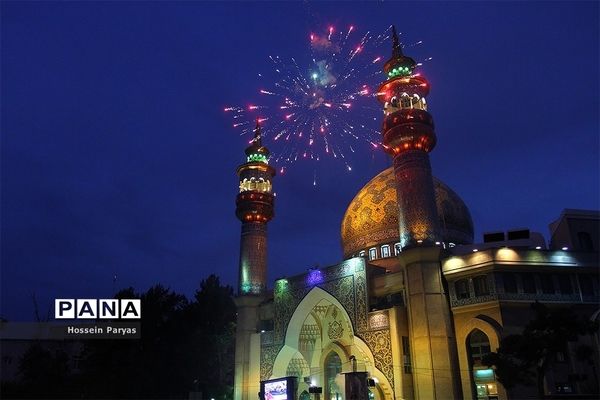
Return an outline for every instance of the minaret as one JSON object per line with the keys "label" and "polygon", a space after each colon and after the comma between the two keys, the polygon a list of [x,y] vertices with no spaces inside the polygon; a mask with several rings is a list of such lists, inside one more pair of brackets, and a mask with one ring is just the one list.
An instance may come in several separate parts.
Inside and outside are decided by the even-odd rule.
{"label": "minaret", "polygon": [[442,236],[437,211],[429,154],[436,144],[433,120],[427,109],[426,97],[429,93],[429,84],[425,78],[413,72],[417,63],[411,58],[404,55],[394,27],[393,30],[393,56],[383,65],[387,80],[381,84],[377,95],[379,100],[384,106],[384,120],[382,130],[384,150],[393,157],[399,208],[399,237],[402,250],[399,256],[399,261],[405,272],[405,287],[413,369],[413,385],[416,399],[438,399],[461,398],[460,376],[451,313],[440,262]]}
{"label": "minaret", "polygon": [[272,179],[275,175],[275,169],[268,165],[270,151],[262,145],[261,128],[257,119],[253,140],[245,151],[247,157],[246,162],[238,167],[237,172],[239,179],[239,193],[236,200],[236,215],[242,223],[239,265],[239,278],[238,295],[235,299],[237,310],[235,357],[234,400],[255,400],[260,388],[260,350],[260,334],[258,333],[259,309],[260,305],[265,299],[267,280],[267,224],[273,217],[274,196],[272,192]]}
{"label": "minaret", "polygon": [[268,165],[269,150],[262,145],[260,124],[257,119],[254,137],[249,147],[245,151],[248,161],[237,168],[239,179],[239,193],[236,200],[236,215],[242,223],[239,265],[239,295],[245,295],[249,294],[254,295],[262,294],[266,290],[267,274],[267,224],[273,217],[273,211],[274,196],[272,192],[272,179],[275,175],[275,169]]}
{"label": "minaret", "polygon": [[442,241],[438,219],[433,181],[428,153],[434,148],[436,141],[432,116],[427,111],[426,97],[429,93],[429,85],[426,79],[418,74],[414,74],[416,63],[413,59],[404,55],[394,27],[393,30],[393,56],[384,64],[384,71],[388,79],[379,87],[378,98],[384,105],[383,142],[386,152],[393,156],[393,162],[398,190],[400,241],[402,248],[423,244],[431,244]]}

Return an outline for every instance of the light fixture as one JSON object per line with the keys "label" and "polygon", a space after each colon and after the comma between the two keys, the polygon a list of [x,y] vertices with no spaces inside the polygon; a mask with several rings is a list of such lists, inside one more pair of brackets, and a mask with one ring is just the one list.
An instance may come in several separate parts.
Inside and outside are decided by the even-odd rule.
{"label": "light fixture", "polygon": [[564,251],[567,251],[568,249],[568,247],[564,246],[566,247],[562,247],[563,252]]}
{"label": "light fixture", "polygon": [[541,248],[541,246],[536,246],[535,248],[536,250],[540,250]]}
{"label": "light fixture", "polygon": [[475,252],[478,252],[478,249],[474,249],[471,251]]}

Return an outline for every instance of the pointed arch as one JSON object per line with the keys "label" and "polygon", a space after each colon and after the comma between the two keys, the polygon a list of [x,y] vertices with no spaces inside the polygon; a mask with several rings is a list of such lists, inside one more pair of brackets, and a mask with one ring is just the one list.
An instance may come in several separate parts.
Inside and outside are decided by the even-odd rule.
{"label": "pointed arch", "polygon": [[[346,309],[333,295],[318,287],[315,287],[308,292],[295,309],[286,328],[284,343],[274,361],[271,378],[284,376],[291,360],[298,352],[298,347],[301,330],[308,316],[320,322],[321,334],[328,337],[320,350],[320,354],[315,354],[313,360],[306,360],[312,369],[322,375],[322,367],[326,356],[332,351],[339,355],[342,362],[343,372],[351,371],[349,357],[354,354],[358,360],[359,369],[367,370],[378,382],[378,389],[383,393],[392,395],[393,391],[389,382],[383,373],[376,368],[373,354],[367,344],[355,334],[350,317]],[[328,326],[321,323],[327,319],[317,315],[318,306],[322,306],[328,304],[336,308],[339,312],[337,320],[343,321],[343,335],[335,339],[330,338],[327,330]],[[305,383],[300,383],[299,392],[305,389]],[[320,379],[314,383],[321,386]],[[329,311],[325,314],[330,315]]]}
{"label": "pointed arch", "polygon": [[[502,325],[498,321],[491,317],[486,315],[478,315],[469,320],[464,324],[456,329],[456,335],[462,385],[463,389],[463,393],[466,398],[471,398],[474,394],[474,387],[471,369],[472,369],[469,356],[470,352],[469,345],[469,338],[472,333],[476,331],[482,332],[488,339],[491,351],[496,351],[500,345],[502,330]],[[498,382],[498,389],[505,398],[505,392],[503,387]]]}
{"label": "pointed arch", "polygon": [[[272,376],[283,376],[291,359],[297,351],[297,347],[301,328],[308,315],[312,314],[315,307],[324,300],[337,307],[342,313],[342,320],[350,321],[349,316],[344,306],[332,295],[319,287],[315,287],[309,291],[297,306],[287,326],[284,344],[277,356],[273,365]],[[348,327],[351,331],[350,333],[354,335],[352,324],[349,322]]]}

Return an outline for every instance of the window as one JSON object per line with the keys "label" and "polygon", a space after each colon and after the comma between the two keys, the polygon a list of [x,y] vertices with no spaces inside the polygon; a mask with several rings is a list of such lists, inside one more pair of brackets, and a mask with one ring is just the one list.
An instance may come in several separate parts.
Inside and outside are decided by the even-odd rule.
{"label": "window", "polygon": [[408,95],[404,94],[401,97],[400,101],[401,105],[401,108],[412,108],[412,103],[411,99]]}
{"label": "window", "polygon": [[402,343],[403,359],[404,373],[408,374],[412,373],[412,366],[410,353],[410,349],[409,338],[406,336],[402,336]]}
{"label": "window", "polygon": [[523,291],[527,294],[534,294],[536,293],[536,289],[534,275],[532,274],[524,274],[520,277],[522,277]]}
{"label": "window", "polygon": [[360,257],[364,257],[366,253],[365,253],[364,249],[363,251],[360,251],[359,254]]}
{"label": "window", "polygon": [[415,93],[413,100],[413,107],[416,108],[420,109],[427,110],[425,99],[424,97],[422,98],[418,98],[420,97],[416,94]]}
{"label": "window", "polygon": [[573,293],[572,285],[571,280],[571,276],[569,275],[559,275],[558,278],[559,287],[561,294],[565,295],[569,295]]}
{"label": "window", "polygon": [[504,288],[505,293],[517,293],[517,284],[516,275],[513,273],[506,272],[502,274],[503,278]]}
{"label": "window", "polygon": [[491,351],[489,341],[487,335],[479,329],[475,329],[468,337],[468,348],[470,357],[471,365],[474,366],[482,366],[481,359]]}
{"label": "window", "polygon": [[573,387],[571,383],[557,383],[555,386],[557,394],[558,393],[572,393],[574,392]]}
{"label": "window", "polygon": [[476,297],[477,296],[481,296],[488,295],[489,293],[489,289],[487,280],[487,276],[483,275],[484,276],[478,276],[473,278],[473,283]]}
{"label": "window", "polygon": [[401,250],[401,246],[400,243],[395,243],[394,246],[394,251],[396,256],[400,254]]}
{"label": "window", "polygon": [[369,260],[373,260],[377,258],[377,250],[376,248],[372,248],[370,249],[369,250]]}
{"label": "window", "polygon": [[470,297],[469,293],[468,280],[466,279],[462,279],[455,282],[455,290],[457,299],[465,299]]}
{"label": "window", "polygon": [[552,275],[546,274],[541,274],[540,277],[541,284],[542,288],[542,292],[545,294],[554,294],[555,292],[553,279]]}
{"label": "window", "polygon": [[385,258],[390,257],[390,246],[388,245],[383,245],[381,248],[381,254],[382,258]]}

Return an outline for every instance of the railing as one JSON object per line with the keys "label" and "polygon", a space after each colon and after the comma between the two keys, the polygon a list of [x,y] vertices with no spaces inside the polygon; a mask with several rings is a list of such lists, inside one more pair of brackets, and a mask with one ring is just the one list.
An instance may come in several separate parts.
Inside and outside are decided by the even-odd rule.
{"label": "railing", "polygon": [[496,293],[484,295],[476,296],[459,299],[451,296],[451,307],[457,307],[494,301],[522,301],[531,302],[535,301],[550,302],[581,303],[598,303],[600,300],[600,296],[584,296],[582,297],[578,294],[563,294],[557,293],[553,294],[535,293]]}

